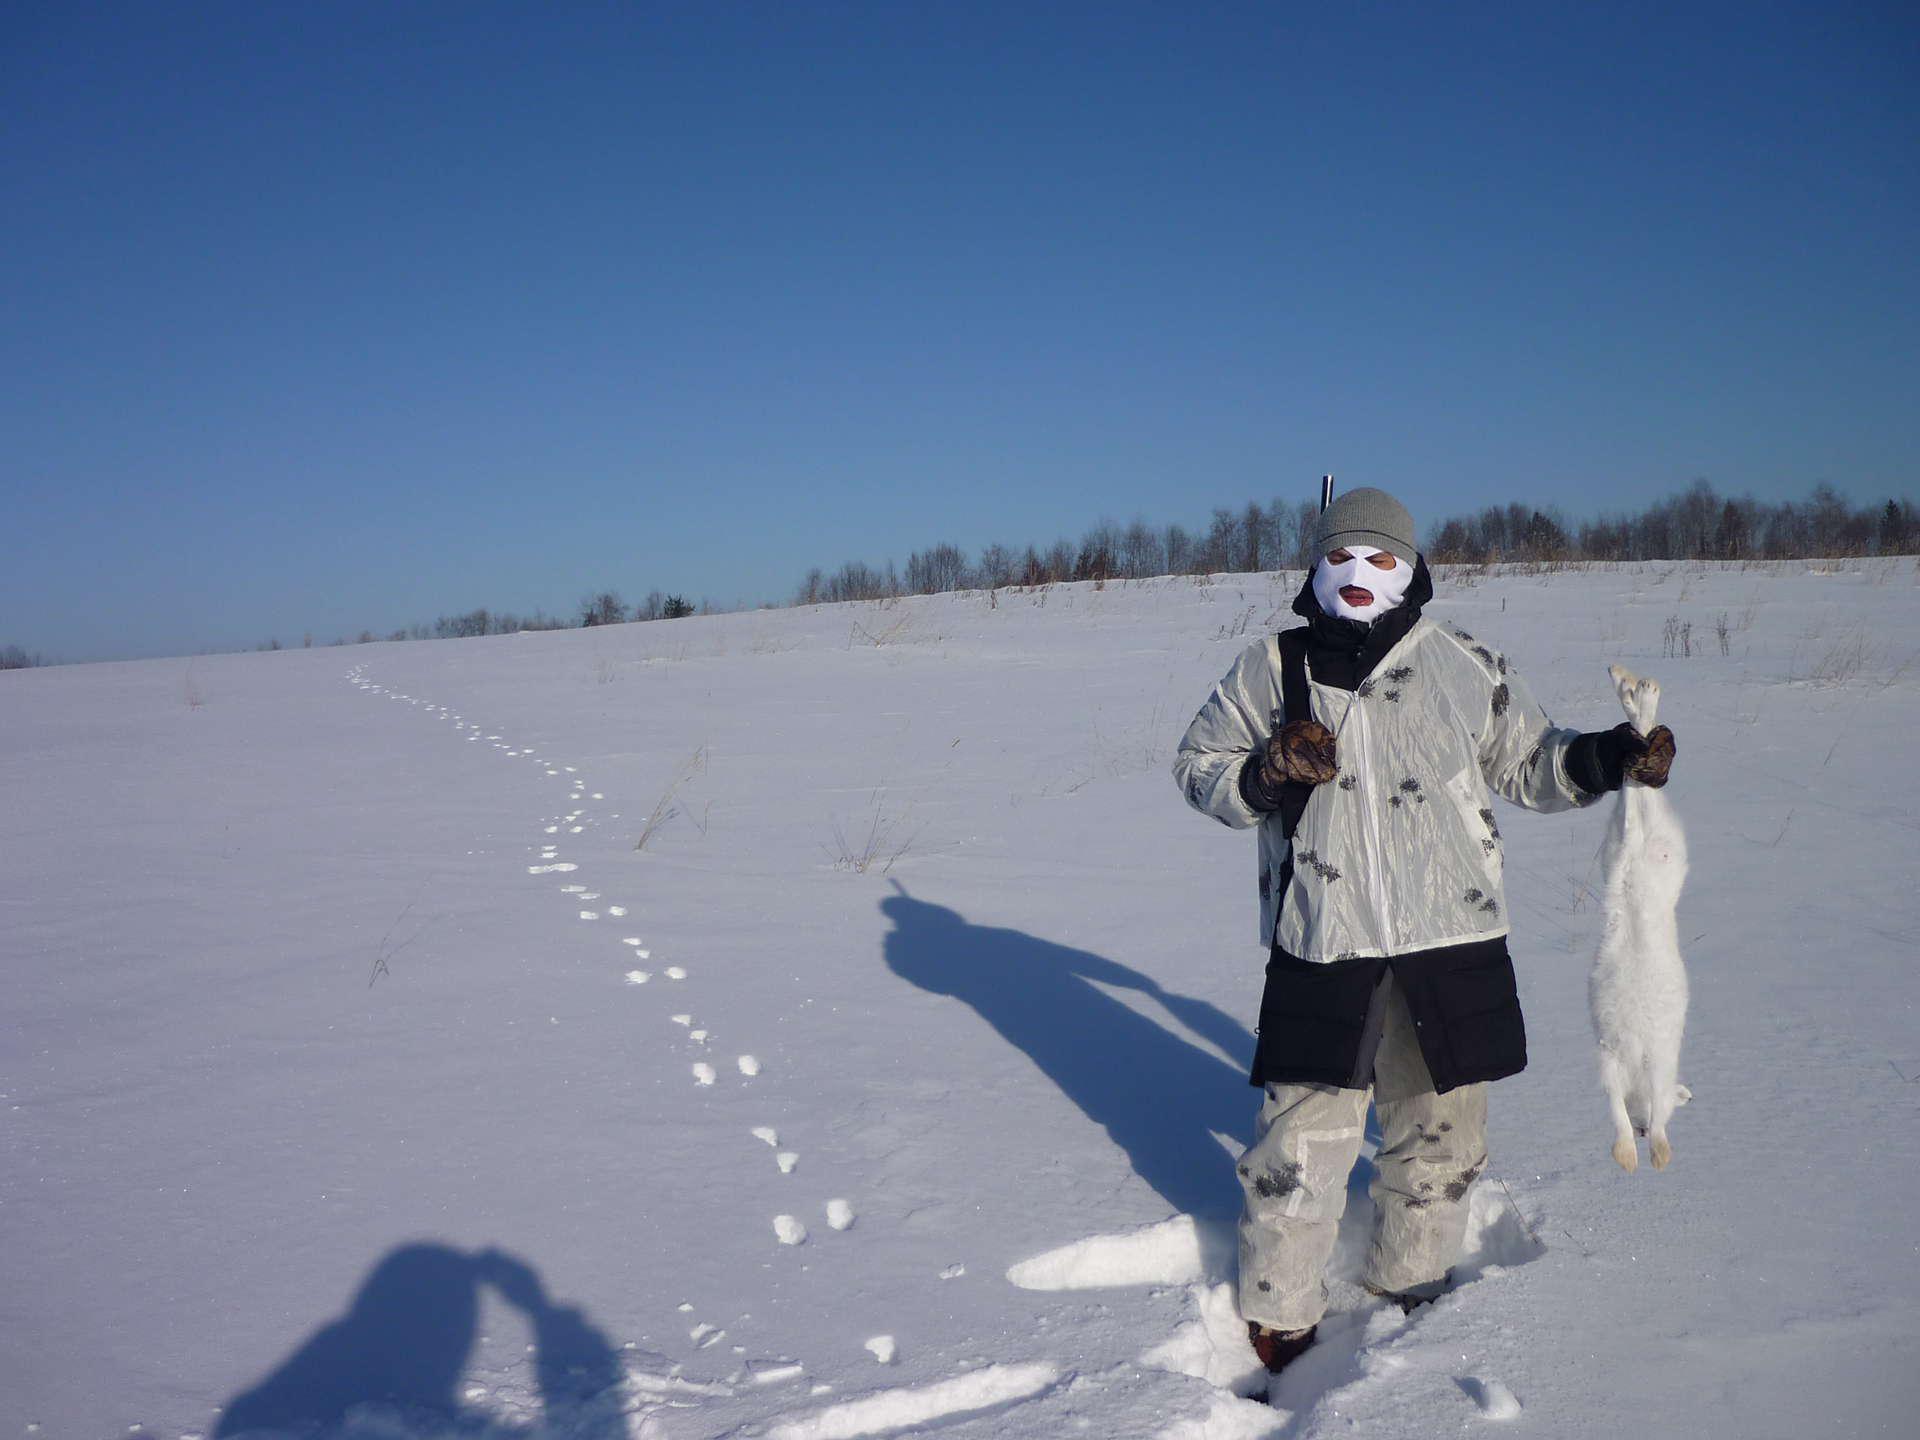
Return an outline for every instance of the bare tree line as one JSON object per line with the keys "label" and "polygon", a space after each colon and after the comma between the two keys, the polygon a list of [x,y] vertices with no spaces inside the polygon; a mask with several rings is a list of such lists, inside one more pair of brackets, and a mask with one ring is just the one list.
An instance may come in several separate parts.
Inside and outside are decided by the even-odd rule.
{"label": "bare tree line", "polygon": [[[1637,513],[1571,523],[1560,510],[1510,503],[1432,525],[1424,552],[1432,562],[1700,559],[1743,560],[1907,554],[1920,544],[1920,516],[1910,498],[1852,507],[1831,485],[1817,485],[1805,501],[1762,502],[1749,497],[1721,496],[1704,480]],[[1074,581],[1304,568],[1311,564],[1317,503],[1276,499],[1266,506],[1216,507],[1204,532],[1173,524],[1156,528],[1140,518],[1123,527],[1101,519],[1076,542],[1063,537],[1047,547],[988,545],[975,560],[949,542],[910,554],[903,576],[890,561],[884,570],[853,561],[832,572],[812,568],[795,592],[793,603],[801,605]]]}
{"label": "bare tree line", "polygon": [[[1920,546],[1920,513],[1910,497],[1852,505],[1831,484],[1817,484],[1804,500],[1771,502],[1721,494],[1702,480],[1637,512],[1571,522],[1559,508],[1510,503],[1444,519],[1429,528],[1423,552],[1434,563],[1629,561],[1666,559],[1763,560],[1911,554]],[[1316,503],[1278,499],[1215,509],[1206,529],[1101,519],[1076,542],[1063,536],[1046,546],[990,544],[975,557],[949,542],[910,553],[903,574],[891,560],[883,569],[854,560],[831,572],[813,567],[796,589],[791,604],[805,605],[1064,582],[1304,568],[1311,563]],[[364,629],[351,643],[472,637],[666,619],[716,612],[713,604],[655,590],[631,606],[613,589],[583,596],[573,618],[478,609],[395,630],[383,637]],[[0,648],[0,671],[52,664],[44,655],[10,644]],[[277,638],[256,648],[278,650]]]}
{"label": "bare tree line", "polygon": [[972,561],[962,549],[946,542],[909,555],[903,576],[890,561],[884,571],[853,561],[836,571],[810,570],[795,592],[794,603],[804,605],[969,589],[989,589],[1082,580],[1138,579],[1164,575],[1266,570],[1306,564],[1317,514],[1316,503],[1275,500],[1265,507],[1250,501],[1243,509],[1217,508],[1204,532],[1173,524],[1157,528],[1138,518],[1124,526],[1105,518],[1088,529],[1078,542],[1064,536],[1047,546],[990,544]]}
{"label": "bare tree line", "polygon": [[1426,553],[1435,562],[1694,559],[1743,560],[1852,557],[1911,553],[1920,541],[1920,518],[1911,499],[1888,499],[1883,503],[1854,507],[1829,484],[1816,485],[1804,501],[1761,502],[1750,497],[1722,496],[1703,479],[1682,492],[1656,502],[1636,514],[1605,516],[1571,525],[1559,511],[1514,504],[1487,507],[1476,514],[1446,519],[1431,532]]}

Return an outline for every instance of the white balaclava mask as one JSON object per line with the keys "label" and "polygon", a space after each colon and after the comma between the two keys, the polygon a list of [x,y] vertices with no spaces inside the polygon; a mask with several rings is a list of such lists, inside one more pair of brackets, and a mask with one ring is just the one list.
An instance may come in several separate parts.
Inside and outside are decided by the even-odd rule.
{"label": "white balaclava mask", "polygon": [[[1338,564],[1325,556],[1320,559],[1313,573],[1313,591],[1323,611],[1330,616],[1371,622],[1402,603],[1414,574],[1413,566],[1405,559],[1396,555],[1394,569],[1380,569],[1365,558],[1382,552],[1375,547],[1355,544],[1344,547],[1352,558]],[[1371,602],[1363,606],[1350,605],[1339,593],[1344,586],[1360,587],[1373,595]]]}

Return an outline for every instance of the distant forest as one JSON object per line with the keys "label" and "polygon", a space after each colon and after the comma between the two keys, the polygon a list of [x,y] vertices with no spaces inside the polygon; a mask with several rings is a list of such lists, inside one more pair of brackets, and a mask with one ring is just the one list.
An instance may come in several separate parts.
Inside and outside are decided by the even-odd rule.
{"label": "distant forest", "polygon": [[[1427,530],[1423,552],[1431,563],[1549,563],[1688,559],[1738,561],[1910,554],[1920,545],[1920,516],[1912,499],[1888,499],[1854,507],[1829,484],[1816,485],[1804,500],[1771,502],[1720,494],[1705,480],[1636,512],[1571,522],[1558,508],[1511,503],[1444,519]],[[883,569],[857,561],[808,571],[789,603],[807,605],[1059,582],[1307,568],[1318,507],[1314,501],[1275,501],[1214,510],[1207,529],[1098,521],[1076,541],[1064,537],[1047,546],[989,544],[976,557],[948,542],[910,553],[903,572],[890,560]],[[378,635],[369,630],[332,644],[477,636],[667,619],[714,612],[712,604],[656,591],[632,606],[612,589],[587,594],[571,617],[477,609]],[[46,657],[14,645],[0,648],[0,671],[47,664]],[[282,649],[276,638],[259,649]]]}
{"label": "distant forest", "polygon": [[[1443,520],[1429,528],[1423,552],[1431,563],[1555,562],[1672,559],[1754,560],[1912,553],[1920,538],[1920,517],[1911,498],[1852,507],[1831,485],[1818,484],[1804,501],[1766,502],[1722,495],[1702,481],[1639,512],[1572,523],[1557,509],[1513,503]],[[806,604],[1068,581],[1307,568],[1318,503],[1277,500],[1216,509],[1205,532],[1172,525],[1156,528],[1139,519],[1123,527],[1103,520],[1075,542],[1064,537],[1047,547],[990,545],[975,558],[950,543],[911,553],[904,574],[851,561],[835,571],[811,570],[798,588],[793,603]]]}

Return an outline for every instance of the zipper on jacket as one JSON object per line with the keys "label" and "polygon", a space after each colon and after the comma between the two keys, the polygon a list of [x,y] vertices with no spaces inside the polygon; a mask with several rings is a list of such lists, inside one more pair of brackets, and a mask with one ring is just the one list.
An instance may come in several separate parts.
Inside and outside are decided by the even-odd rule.
{"label": "zipper on jacket", "polygon": [[[1369,853],[1368,887],[1380,924],[1383,940],[1389,953],[1398,949],[1397,938],[1387,907],[1381,883],[1385,852],[1378,826],[1377,808],[1369,795],[1361,800],[1366,814],[1363,832]],[[1370,727],[1364,702],[1356,694],[1351,707],[1358,720],[1360,735],[1361,773],[1366,773],[1371,745]]]}

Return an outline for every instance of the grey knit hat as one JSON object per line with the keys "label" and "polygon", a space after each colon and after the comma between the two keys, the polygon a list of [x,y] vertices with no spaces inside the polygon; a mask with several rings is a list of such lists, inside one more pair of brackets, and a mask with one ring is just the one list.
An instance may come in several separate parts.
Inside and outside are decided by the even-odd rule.
{"label": "grey knit hat", "polygon": [[1415,527],[1411,514],[1399,501],[1385,491],[1370,487],[1359,487],[1336,497],[1320,515],[1314,538],[1316,558],[1332,550],[1356,543],[1390,551],[1410,563],[1416,558]]}

